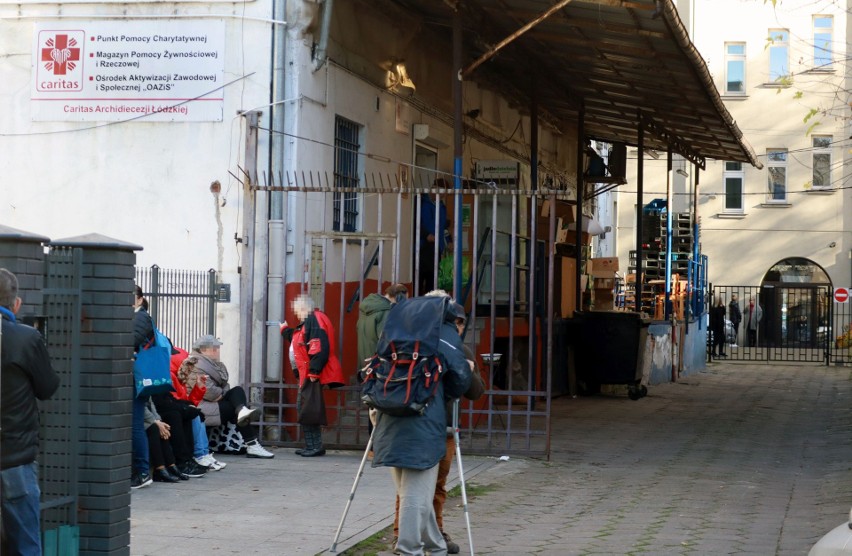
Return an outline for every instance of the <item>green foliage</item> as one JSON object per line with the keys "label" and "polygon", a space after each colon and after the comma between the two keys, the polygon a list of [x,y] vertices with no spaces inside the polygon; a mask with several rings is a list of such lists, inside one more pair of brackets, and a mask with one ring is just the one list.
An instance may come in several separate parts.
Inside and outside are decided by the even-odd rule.
{"label": "green foliage", "polygon": [[810,125],[806,131],[806,136],[810,135],[814,129],[816,127],[821,124],[820,123],[818,120],[817,122],[814,122],[811,126]]}
{"label": "green foliage", "polygon": [[798,91],[794,93],[794,100],[797,100],[802,98],[803,97],[803,93],[802,91]]}
{"label": "green foliage", "polygon": [[811,108],[803,119],[803,123],[807,123],[812,117],[819,113],[818,109],[812,108]]}

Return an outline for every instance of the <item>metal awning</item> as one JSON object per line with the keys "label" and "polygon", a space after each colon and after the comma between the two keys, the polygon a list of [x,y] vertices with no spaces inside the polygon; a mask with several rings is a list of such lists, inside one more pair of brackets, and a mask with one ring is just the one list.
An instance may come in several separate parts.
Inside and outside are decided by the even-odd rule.
{"label": "metal awning", "polygon": [[[466,78],[502,92],[524,109],[535,95],[541,119],[560,129],[578,120],[581,105],[584,109],[586,135],[593,139],[637,145],[640,126],[645,126],[644,148],[664,151],[669,148],[702,166],[705,158],[744,162],[763,167],[723,103],[703,59],[690,40],[671,0],[573,0],[523,33],[467,74]],[[472,62],[556,5],[556,0],[417,0],[392,0],[410,12],[416,13],[449,40],[454,5],[458,5],[464,20],[465,59]]]}

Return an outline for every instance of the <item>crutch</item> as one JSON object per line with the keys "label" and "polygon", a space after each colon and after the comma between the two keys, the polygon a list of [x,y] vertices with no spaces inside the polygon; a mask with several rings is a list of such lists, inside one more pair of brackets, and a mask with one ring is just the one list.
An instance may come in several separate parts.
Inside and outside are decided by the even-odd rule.
{"label": "crutch", "polygon": [[455,399],[453,403],[453,409],[452,424],[456,455],[460,485],[462,495],[463,507],[470,551],[471,556],[474,556],[474,548],[468,508],[468,504],[461,454],[459,428],[459,399]]}
{"label": "crutch", "polygon": [[350,493],[347,501],[339,524],[329,552],[336,555],[336,549],[339,538],[346,518],[352,502],[359,482],[361,477],[372,446],[373,434],[375,433],[376,427],[374,426],[371,433],[358,470]]}

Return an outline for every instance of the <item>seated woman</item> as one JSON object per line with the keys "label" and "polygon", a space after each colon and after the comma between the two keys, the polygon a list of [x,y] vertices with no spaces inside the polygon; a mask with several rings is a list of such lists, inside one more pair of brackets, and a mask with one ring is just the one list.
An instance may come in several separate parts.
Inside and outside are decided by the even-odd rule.
{"label": "seated woman", "polygon": [[258,415],[261,410],[248,408],[246,393],[241,386],[230,387],[228,369],[220,360],[220,347],[223,343],[211,335],[205,335],[194,341],[192,355],[197,358],[195,368],[206,375],[206,391],[199,407],[204,415],[205,426],[210,427],[233,422],[246,443],[247,457],[254,458],[273,458],[274,454],[264,449],[259,442],[256,429],[249,424],[250,419]]}
{"label": "seated woman", "polygon": [[176,483],[182,480],[189,480],[190,477],[182,472],[177,468],[169,440],[171,435],[169,425],[163,421],[157,412],[154,403],[149,399],[145,406],[144,421],[148,441],[150,465],[154,482]]}

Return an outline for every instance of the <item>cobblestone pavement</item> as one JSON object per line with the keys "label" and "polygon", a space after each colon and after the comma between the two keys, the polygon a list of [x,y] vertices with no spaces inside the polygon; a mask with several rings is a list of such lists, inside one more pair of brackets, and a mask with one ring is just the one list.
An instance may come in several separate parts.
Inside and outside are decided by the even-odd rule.
{"label": "cobblestone pavement", "polygon": [[[491,458],[464,457],[468,485],[490,485],[485,493],[471,498],[469,508],[476,554],[568,554],[803,555],[820,536],[845,520],[852,505],[852,385],[849,368],[839,367],[720,363],[676,383],[651,387],[648,396],[633,402],[622,392],[585,398],[555,399],[551,461],[512,457],[504,463]],[[276,460],[264,461],[230,457],[228,469],[176,486],[156,485],[133,493],[131,554],[235,553],[252,554],[315,554],[329,548],[361,456],[347,451],[309,461],[293,455],[291,450],[276,450]],[[366,469],[337,549],[342,550],[392,523],[393,489],[386,469]],[[445,527],[467,554],[467,535],[458,497],[447,501]]]}

